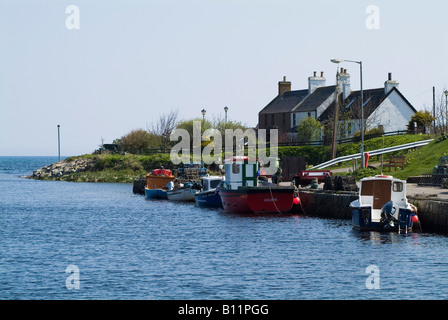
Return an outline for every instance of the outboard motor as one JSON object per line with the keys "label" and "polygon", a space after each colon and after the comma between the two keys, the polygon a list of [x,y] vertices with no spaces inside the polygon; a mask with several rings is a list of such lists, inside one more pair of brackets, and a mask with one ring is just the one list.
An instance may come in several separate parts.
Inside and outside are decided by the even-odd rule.
{"label": "outboard motor", "polygon": [[399,221],[393,216],[396,212],[396,208],[393,202],[394,201],[390,201],[383,205],[383,206],[381,210],[381,217],[380,222],[382,229],[382,230],[386,231],[395,226],[395,222]]}

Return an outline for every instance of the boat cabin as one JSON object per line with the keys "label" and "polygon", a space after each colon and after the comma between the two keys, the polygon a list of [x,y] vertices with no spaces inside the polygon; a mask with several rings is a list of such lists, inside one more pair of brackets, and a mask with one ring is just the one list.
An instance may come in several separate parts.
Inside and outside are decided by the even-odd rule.
{"label": "boat cabin", "polygon": [[372,177],[361,179],[360,184],[359,198],[362,207],[371,206],[372,210],[372,221],[379,221],[381,218],[381,209],[387,202],[392,201],[400,207],[406,207],[407,203],[406,194],[406,185],[404,181],[392,177],[390,176],[378,175],[373,178]]}
{"label": "boat cabin", "polygon": [[223,177],[219,176],[207,176],[202,178],[202,186],[201,190],[203,191],[207,191],[216,189],[220,184],[223,180]]}
{"label": "boat cabin", "polygon": [[236,156],[232,158],[225,161],[225,174],[226,188],[232,190],[236,190],[240,186],[258,186],[257,172],[258,168],[258,162],[255,160],[251,160],[246,156]]}

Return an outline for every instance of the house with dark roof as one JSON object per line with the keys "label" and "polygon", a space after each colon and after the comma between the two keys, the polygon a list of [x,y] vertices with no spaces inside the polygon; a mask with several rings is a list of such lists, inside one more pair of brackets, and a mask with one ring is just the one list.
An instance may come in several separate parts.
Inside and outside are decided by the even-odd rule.
{"label": "house with dark roof", "polygon": [[[327,124],[334,119],[334,113],[336,106],[336,85],[326,86],[326,80],[322,71],[319,77],[316,72],[308,79],[308,89],[298,90],[291,90],[291,82],[287,81],[285,76],[278,84],[278,95],[259,112],[258,129],[279,129],[279,142],[294,141],[297,137],[296,130],[301,121],[308,117],[312,116],[323,124]],[[399,83],[393,80],[390,72],[383,88],[363,89],[364,122],[366,130],[377,127],[381,127],[387,132],[407,129],[407,125],[416,110],[398,89]],[[340,127],[345,129],[338,133],[340,137],[350,137],[360,130],[361,108],[361,91],[350,91],[350,76],[345,68],[338,72],[339,82],[338,98],[339,104],[339,117]]]}

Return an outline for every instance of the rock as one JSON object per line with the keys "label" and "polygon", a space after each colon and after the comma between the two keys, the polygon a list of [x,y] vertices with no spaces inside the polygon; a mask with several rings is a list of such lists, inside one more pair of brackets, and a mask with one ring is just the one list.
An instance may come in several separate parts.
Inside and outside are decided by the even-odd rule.
{"label": "rock", "polygon": [[81,158],[76,158],[69,161],[64,160],[42,168],[34,171],[32,175],[27,177],[28,178],[40,180],[44,179],[53,178],[59,178],[65,175],[69,175],[74,173],[83,172],[91,168],[94,164],[94,160]]}

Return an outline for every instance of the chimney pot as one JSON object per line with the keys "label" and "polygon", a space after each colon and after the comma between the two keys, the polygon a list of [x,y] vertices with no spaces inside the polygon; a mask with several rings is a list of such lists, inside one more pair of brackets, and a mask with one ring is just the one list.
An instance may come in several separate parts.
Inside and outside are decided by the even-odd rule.
{"label": "chimney pot", "polygon": [[325,72],[321,71],[321,77],[324,77],[324,73]]}
{"label": "chimney pot", "polygon": [[388,80],[391,81],[392,79],[392,73],[388,73]]}
{"label": "chimney pot", "polygon": [[316,77],[317,72],[315,70],[313,73],[314,78],[315,77]]}

